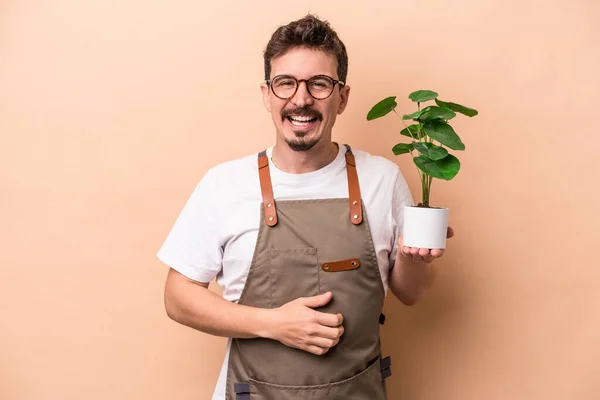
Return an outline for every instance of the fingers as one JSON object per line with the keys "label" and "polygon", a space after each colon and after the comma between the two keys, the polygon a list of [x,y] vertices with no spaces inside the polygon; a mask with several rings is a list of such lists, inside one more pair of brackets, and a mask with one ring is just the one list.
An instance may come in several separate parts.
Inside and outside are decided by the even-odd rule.
{"label": "fingers", "polygon": [[333,347],[339,343],[339,338],[335,339],[326,338],[318,337],[312,337],[310,345],[311,345],[323,348],[328,349]]}
{"label": "fingers", "polygon": [[315,316],[316,322],[322,325],[330,327],[335,327],[340,326],[343,322],[343,318],[342,314],[331,314],[327,313],[317,312]]}
{"label": "fingers", "polygon": [[329,351],[329,348],[318,347],[318,346],[313,345],[309,345],[302,349],[303,350],[316,355],[323,355]]}
{"label": "fingers", "polygon": [[316,334],[308,339],[308,343],[304,346],[304,350],[317,355],[322,355],[324,354],[339,343],[341,335],[343,334],[344,330],[343,325],[335,328],[321,327],[324,328],[320,330]]}
{"label": "fingers", "polygon": [[444,249],[430,249],[413,247],[409,247],[403,246],[400,251],[402,255],[415,261],[430,263],[436,258],[441,257],[444,253]]}
{"label": "fingers", "polygon": [[430,253],[434,258],[441,257],[444,253],[444,249],[432,249]]}
{"label": "fingers", "polygon": [[338,313],[334,314],[321,312],[312,309],[326,304],[332,299],[332,293],[328,292],[322,295],[298,298],[276,309],[276,320],[281,322],[275,326],[274,333],[270,337],[290,347],[297,348],[318,355],[324,354],[332,347],[338,344],[344,331],[342,314]]}
{"label": "fingers", "polygon": [[424,257],[430,254],[430,250],[426,248],[408,247],[404,247],[407,249],[407,253],[414,257],[416,256],[420,257]]}
{"label": "fingers", "polygon": [[316,336],[327,339],[331,339],[335,340],[340,338],[343,334],[344,332],[344,328],[341,324],[340,326],[334,328],[322,326],[315,335]]}
{"label": "fingers", "polygon": [[325,305],[330,301],[332,297],[332,293],[331,292],[327,292],[325,293],[320,295],[309,297],[304,298],[300,298],[299,301],[306,306],[312,308],[316,308],[321,307]]}
{"label": "fingers", "polygon": [[404,255],[415,260],[420,261],[425,257],[429,255],[430,253],[429,249],[424,248],[412,247],[403,247],[403,251]]}

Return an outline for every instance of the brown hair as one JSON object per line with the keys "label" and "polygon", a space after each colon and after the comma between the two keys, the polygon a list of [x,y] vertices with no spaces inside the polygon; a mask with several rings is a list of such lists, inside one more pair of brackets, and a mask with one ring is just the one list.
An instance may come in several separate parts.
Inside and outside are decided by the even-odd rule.
{"label": "brown hair", "polygon": [[265,80],[270,79],[271,67],[271,60],[283,55],[290,50],[297,47],[303,47],[322,51],[327,54],[335,57],[337,61],[337,71],[339,80],[346,82],[348,66],[348,59],[345,46],[336,33],[330,26],[328,22],[319,20],[316,16],[309,14],[302,18],[280,27],[274,32],[264,52]]}

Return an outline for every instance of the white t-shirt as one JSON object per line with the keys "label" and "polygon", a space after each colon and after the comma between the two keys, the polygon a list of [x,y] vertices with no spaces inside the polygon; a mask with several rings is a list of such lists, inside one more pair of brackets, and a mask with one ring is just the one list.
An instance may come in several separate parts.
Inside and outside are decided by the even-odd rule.
{"label": "white t-shirt", "polygon": [[[252,259],[258,233],[262,203],[257,163],[257,153],[217,165],[208,171],[195,188],[158,253],[157,257],[171,268],[193,280],[206,283],[216,278],[226,300],[237,302],[242,292]],[[395,260],[398,236],[402,231],[403,205],[413,205],[413,200],[406,182],[397,165],[383,157],[370,155],[366,152],[352,149],[355,157],[361,195],[366,211],[384,287],[387,293],[389,271]],[[345,155],[346,147],[339,144],[339,152],[334,161],[319,170],[302,174],[291,174],[279,170],[271,160],[269,164],[275,200],[291,200],[337,198],[348,198],[348,190]],[[227,352],[212,400],[224,400],[229,351],[231,339],[227,345]],[[273,146],[266,150],[270,160]]]}

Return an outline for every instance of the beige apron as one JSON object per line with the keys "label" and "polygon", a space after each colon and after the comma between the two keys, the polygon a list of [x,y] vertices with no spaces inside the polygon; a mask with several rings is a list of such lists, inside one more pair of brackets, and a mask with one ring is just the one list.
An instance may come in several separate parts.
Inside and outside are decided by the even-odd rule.
{"label": "beige apron", "polygon": [[349,192],[349,198],[284,201],[274,201],[269,169],[269,162],[265,150],[258,155],[259,173],[263,202],[260,226],[255,250],[247,279],[239,304],[262,308],[276,308],[300,297],[310,297],[330,291],[334,294],[332,300],[317,311],[343,314],[345,331],[338,344],[320,356],[286,346],[278,341],[261,338],[232,340],[229,358],[226,393],[226,400],[310,400],[333,399],[386,400],[385,378],[391,374],[389,358],[381,359],[379,324],[384,298],[384,291],[368,222],[362,204],[355,163],[350,147],[346,145],[346,163]]}

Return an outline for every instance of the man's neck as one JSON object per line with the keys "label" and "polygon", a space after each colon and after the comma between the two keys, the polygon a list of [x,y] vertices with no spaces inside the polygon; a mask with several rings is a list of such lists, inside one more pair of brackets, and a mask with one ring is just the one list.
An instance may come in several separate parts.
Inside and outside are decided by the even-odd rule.
{"label": "man's neck", "polygon": [[322,168],[331,163],[336,157],[338,153],[338,145],[330,141],[321,141],[308,151],[295,151],[291,149],[285,141],[277,140],[271,158],[277,168],[287,173],[298,174],[312,172]]}

